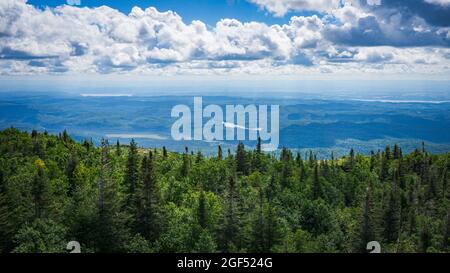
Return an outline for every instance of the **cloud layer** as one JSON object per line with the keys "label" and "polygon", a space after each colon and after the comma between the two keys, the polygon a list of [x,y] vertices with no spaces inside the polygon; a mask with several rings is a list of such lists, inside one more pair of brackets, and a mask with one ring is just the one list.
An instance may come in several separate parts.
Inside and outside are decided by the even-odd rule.
{"label": "cloud layer", "polygon": [[[0,5],[0,74],[5,75],[79,73],[108,73],[171,74],[280,74],[367,73],[407,73],[444,74],[449,72],[450,62],[450,31],[448,17],[430,19],[417,9],[419,3],[446,16],[449,11],[448,1],[441,0],[383,1],[357,2],[297,0],[276,1],[270,0],[249,0],[274,15],[282,16],[288,12],[311,10],[319,13],[308,16],[293,16],[287,25],[269,25],[259,22],[243,22],[233,19],[222,19],[213,26],[208,26],[199,20],[186,23],[173,11],[161,12],[151,7],[144,10],[136,7],[127,15],[105,6],[94,8],[83,8],[66,5],[51,9],[39,9],[27,4],[25,0],[1,0]],[[409,2],[403,6],[400,2]]]}

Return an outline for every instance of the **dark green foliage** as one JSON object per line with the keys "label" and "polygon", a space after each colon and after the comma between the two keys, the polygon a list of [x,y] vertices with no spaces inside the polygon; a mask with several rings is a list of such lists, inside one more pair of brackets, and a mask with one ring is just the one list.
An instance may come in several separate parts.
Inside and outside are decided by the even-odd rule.
{"label": "dark green foliage", "polygon": [[222,250],[225,252],[232,252],[237,250],[240,244],[240,220],[240,207],[238,190],[237,179],[235,175],[231,175],[228,180],[227,192],[225,196],[224,213],[224,217],[222,241]]}
{"label": "dark green foliage", "polygon": [[391,152],[389,145],[384,151],[364,156],[352,149],[347,157],[318,160],[312,151],[303,157],[299,154],[293,156],[290,150],[282,149],[279,157],[274,154],[264,154],[259,140],[254,150],[246,150],[241,142],[234,156],[230,150],[226,158],[219,146],[217,156],[210,157],[185,151],[181,154],[161,149],[139,149],[133,140],[127,151],[118,143],[111,148],[105,140],[99,148],[90,141],[77,143],[65,132],[55,136],[34,131],[30,134],[10,128],[0,132],[0,252],[65,252],[66,243],[73,240],[81,242],[82,252],[349,252],[366,252],[366,243],[375,240],[381,243],[383,252],[449,252],[450,217],[449,166],[450,154],[434,155],[426,152],[425,147],[405,156],[396,144]]}
{"label": "dark green foliage", "polygon": [[374,209],[373,190],[370,184],[367,189],[366,197],[365,198],[364,205],[362,209],[363,213],[360,225],[360,236],[359,243],[357,246],[357,250],[363,253],[366,252],[366,246],[368,242],[375,241],[376,237],[376,229],[375,231],[376,225],[375,213]]}
{"label": "dark green foliage", "polygon": [[0,253],[10,250],[10,246],[12,238],[12,234],[13,230],[9,221],[11,212],[9,206],[7,198],[6,185],[6,181],[5,181],[2,169],[0,167]]}
{"label": "dark green foliage", "polygon": [[186,146],[185,151],[185,153],[183,155],[183,159],[181,169],[181,176],[182,178],[186,178],[188,176],[190,168],[190,160],[188,152],[188,148]]}
{"label": "dark green foliage", "polygon": [[121,146],[119,140],[117,140],[116,145],[116,156],[119,157],[122,155],[122,151]]}
{"label": "dark green foliage", "polygon": [[198,220],[200,227],[204,229],[207,225],[206,213],[205,195],[204,191],[201,191],[198,203]]}
{"label": "dark green foliage", "polygon": [[136,194],[136,190],[138,185],[139,175],[139,158],[138,154],[137,145],[133,138],[129,146],[128,156],[126,166],[126,172],[124,181],[126,192],[126,201],[125,205],[127,209],[133,213],[136,209],[137,204],[138,202]]}
{"label": "dark green foliage", "polygon": [[315,200],[321,197],[322,193],[322,188],[320,179],[319,174],[319,167],[317,163],[314,166],[313,184],[312,193],[312,198]]}
{"label": "dark green foliage", "polygon": [[218,156],[217,156],[219,160],[222,160],[223,158],[223,153],[222,148],[219,144],[218,149]]}
{"label": "dark green foliage", "polygon": [[46,211],[46,207],[48,204],[48,180],[44,168],[42,161],[38,160],[36,163],[37,167],[37,172],[34,177],[32,185],[32,194],[35,217],[38,218],[43,217]]}
{"label": "dark green foliage", "polygon": [[30,225],[26,225],[18,231],[15,237],[15,244],[16,246],[13,251],[17,253],[64,253],[67,244],[66,237],[66,228],[62,225],[51,220],[37,219]]}
{"label": "dark green foliage", "polygon": [[244,145],[241,141],[241,143],[239,143],[237,147],[236,158],[236,170],[238,173],[239,174],[244,175],[248,174],[247,156]]}
{"label": "dark green foliage", "polygon": [[157,183],[157,179],[155,170],[154,159],[152,152],[150,152],[148,157],[144,157],[142,165],[142,173],[143,179],[140,200],[141,198],[138,214],[138,222],[137,227],[142,236],[150,242],[156,241],[160,234],[162,226],[162,217],[160,201],[160,192]]}
{"label": "dark green foliage", "polygon": [[116,217],[119,215],[118,193],[115,182],[113,179],[112,174],[111,160],[109,150],[109,146],[107,141],[103,140],[101,150],[100,173],[98,181],[98,195],[96,221],[96,237],[95,250],[99,252],[116,252],[121,250],[120,239],[122,230],[120,221],[122,220]]}
{"label": "dark green foliage", "polygon": [[400,199],[398,188],[395,186],[393,190],[392,188],[388,194],[384,215],[383,217],[384,225],[384,232],[383,234],[386,242],[391,243],[396,242],[399,237],[400,219],[401,207],[399,197]]}

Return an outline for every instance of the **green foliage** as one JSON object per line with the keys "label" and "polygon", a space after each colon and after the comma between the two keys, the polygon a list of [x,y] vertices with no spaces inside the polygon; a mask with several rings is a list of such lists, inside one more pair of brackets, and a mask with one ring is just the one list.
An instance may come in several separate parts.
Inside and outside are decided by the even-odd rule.
{"label": "green foliage", "polygon": [[199,153],[174,153],[164,149],[139,149],[134,141],[125,147],[118,142],[111,147],[105,140],[100,147],[95,147],[91,141],[75,142],[67,132],[54,136],[34,131],[30,134],[11,128],[0,132],[0,252],[65,252],[66,243],[73,240],[81,242],[83,252],[133,252],[138,253],[161,252],[365,252],[367,242],[374,240],[381,242],[383,252],[450,252],[450,197],[449,182],[450,154],[432,155],[423,148],[405,156],[397,145],[366,157],[351,150],[347,157],[318,161],[313,153],[293,156],[291,150],[283,149],[279,158],[264,153],[259,140],[254,150],[245,149],[241,142],[237,147],[235,156],[230,150],[226,157],[219,146],[217,156],[207,157]]}
{"label": "green foliage", "polygon": [[20,253],[64,253],[68,242],[65,240],[66,236],[66,228],[60,224],[48,219],[36,219],[32,224],[23,226],[17,233],[15,237],[15,242],[16,246],[13,252]]}

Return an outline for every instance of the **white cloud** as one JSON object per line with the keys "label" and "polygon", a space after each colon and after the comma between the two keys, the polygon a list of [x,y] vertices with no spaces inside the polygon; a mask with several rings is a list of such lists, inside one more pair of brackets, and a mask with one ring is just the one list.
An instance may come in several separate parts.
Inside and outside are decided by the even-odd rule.
{"label": "white cloud", "polygon": [[309,11],[328,12],[339,7],[341,2],[340,0],[248,0],[248,1],[257,5],[262,9],[266,10],[276,16],[281,17],[287,13],[291,11]]}
{"label": "white cloud", "polygon": [[[105,6],[94,8],[83,8],[65,5],[52,9],[39,9],[27,4],[25,0],[1,0],[0,5],[0,75],[21,74],[84,73],[127,73],[159,75],[178,75],[182,74],[199,75],[298,75],[330,73],[355,73],[378,72],[381,65],[386,73],[436,71],[449,71],[450,61],[448,49],[429,45],[425,47],[395,48],[389,43],[413,39],[434,39],[449,40],[449,30],[445,28],[436,29],[416,17],[410,19],[408,28],[399,29],[403,18],[394,13],[386,20],[380,20],[376,11],[366,10],[357,5],[348,4],[336,9],[334,1],[279,1],[286,10],[309,9],[328,11],[326,16],[293,16],[288,24],[280,25],[269,25],[258,22],[244,23],[234,19],[223,19],[209,27],[199,20],[186,24],[179,15],[172,11],[162,12],[150,7],[144,10],[136,7],[127,15]],[[256,1],[271,6],[276,1]],[[385,44],[371,44],[370,38]]]}
{"label": "white cloud", "polygon": [[425,0],[425,2],[432,4],[439,5],[445,7],[446,7],[450,6],[450,0]]}

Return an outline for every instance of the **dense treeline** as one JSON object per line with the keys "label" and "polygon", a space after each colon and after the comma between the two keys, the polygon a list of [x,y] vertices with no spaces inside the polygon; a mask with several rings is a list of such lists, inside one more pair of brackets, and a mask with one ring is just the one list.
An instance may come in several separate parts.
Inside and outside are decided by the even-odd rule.
{"label": "dense treeline", "polygon": [[101,147],[95,147],[89,140],[78,144],[65,132],[57,136],[34,131],[30,134],[11,128],[0,132],[0,251],[5,252],[64,252],[67,242],[74,240],[81,242],[82,252],[365,252],[367,241],[380,241],[383,252],[450,252],[450,216],[449,165],[450,153],[445,155],[433,155],[426,152],[425,147],[405,156],[397,145],[365,157],[352,151],[343,159],[317,160],[312,152],[305,155],[295,154],[284,148],[279,158],[262,152],[259,143],[255,150],[246,150],[243,144],[238,145],[236,152],[223,152],[220,146],[216,157],[205,157],[200,153],[194,154],[187,149],[181,154],[161,150],[139,149],[134,140],[128,145],[113,144],[103,141]]}

